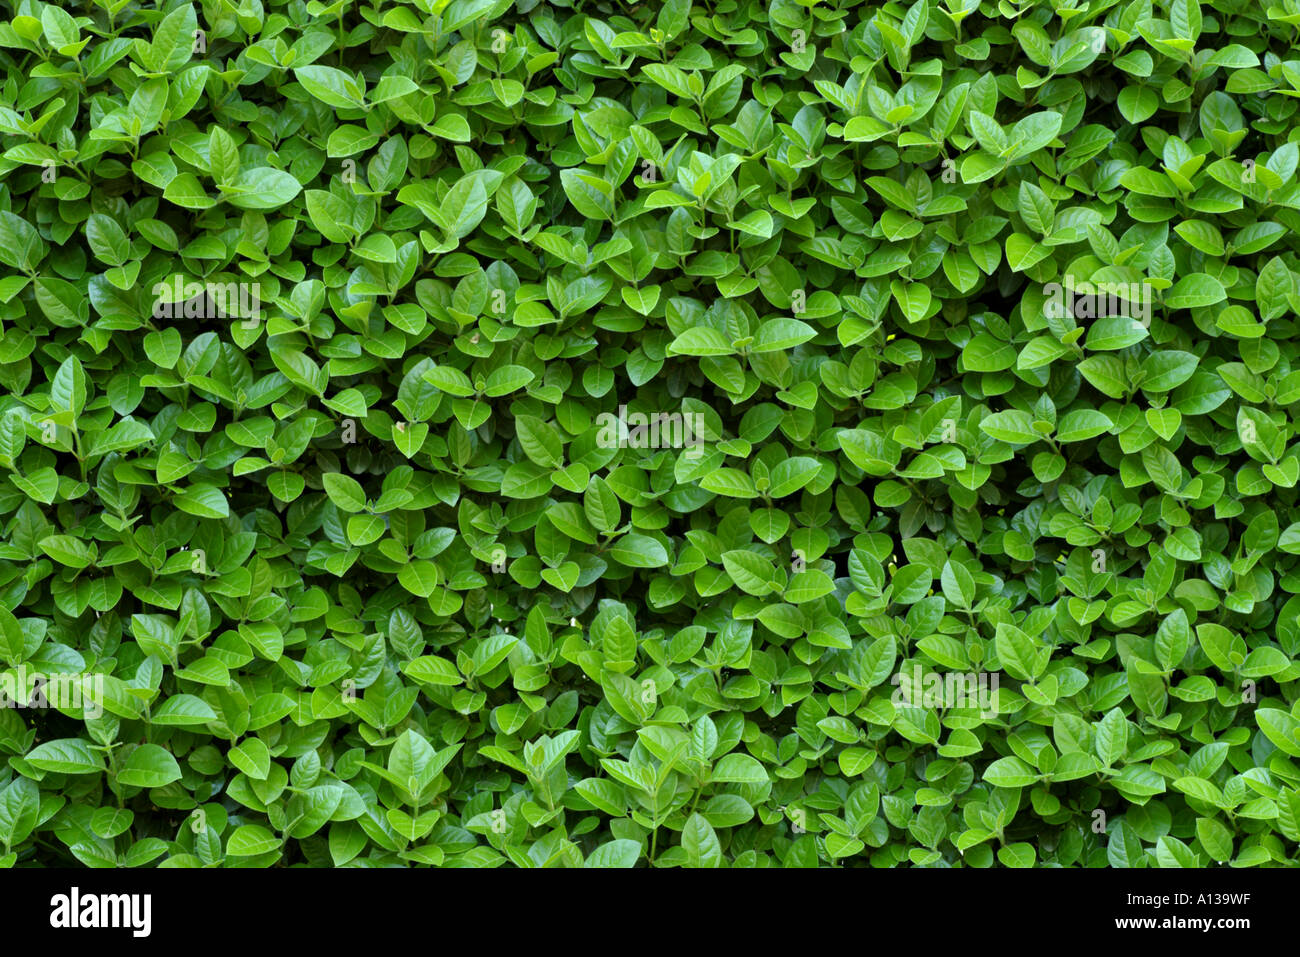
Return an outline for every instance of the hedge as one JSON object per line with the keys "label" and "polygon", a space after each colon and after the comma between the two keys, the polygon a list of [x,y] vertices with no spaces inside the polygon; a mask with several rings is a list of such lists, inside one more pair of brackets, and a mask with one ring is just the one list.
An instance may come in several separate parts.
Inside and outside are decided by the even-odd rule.
{"label": "hedge", "polygon": [[1293,865],[1300,832],[1300,505],[1300,343],[1297,8],[1237,0],[919,0],[909,3],[671,0],[662,4],[490,0],[21,3],[0,16],[0,660],[0,834],[6,866],[1192,867]]}

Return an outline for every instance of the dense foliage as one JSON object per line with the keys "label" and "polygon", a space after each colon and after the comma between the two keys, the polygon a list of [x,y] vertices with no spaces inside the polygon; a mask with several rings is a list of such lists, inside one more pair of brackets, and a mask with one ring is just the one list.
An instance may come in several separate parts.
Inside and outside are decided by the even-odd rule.
{"label": "dense foliage", "polygon": [[14,865],[1159,866],[1293,864],[1300,832],[1300,504],[1300,389],[1297,3],[1238,0],[919,0],[903,3],[682,0],[640,5],[525,0],[22,2],[0,15],[0,651],[8,707],[0,711],[0,863]]}

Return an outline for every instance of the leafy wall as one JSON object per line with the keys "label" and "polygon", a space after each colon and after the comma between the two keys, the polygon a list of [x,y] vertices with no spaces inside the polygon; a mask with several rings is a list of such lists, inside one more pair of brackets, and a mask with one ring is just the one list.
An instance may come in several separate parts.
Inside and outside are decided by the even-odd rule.
{"label": "leafy wall", "polygon": [[0,662],[0,841],[5,865],[1171,866],[1292,864],[1300,831],[1300,632],[1297,287],[1297,3],[1238,0],[857,3],[672,0],[664,5],[476,0],[24,3],[0,16]]}

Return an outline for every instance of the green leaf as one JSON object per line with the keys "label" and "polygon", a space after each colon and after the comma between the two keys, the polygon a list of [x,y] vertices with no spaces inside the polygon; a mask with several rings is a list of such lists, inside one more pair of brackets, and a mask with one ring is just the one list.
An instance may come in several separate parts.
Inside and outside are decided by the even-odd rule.
{"label": "green leaf", "polygon": [[1038,676],[1045,666],[1032,639],[1017,627],[1002,622],[996,629],[995,642],[998,658],[1007,672],[1013,677],[1023,680],[1029,680]]}
{"label": "green leaf", "polygon": [[769,782],[768,775],[762,764],[750,755],[735,753],[724,756],[716,763],[711,775],[713,781],[719,783],[762,784]]}
{"label": "green leaf", "polygon": [[328,497],[338,508],[345,512],[353,513],[362,511],[366,506],[366,498],[361,484],[355,478],[339,473],[327,473],[321,476],[323,486]]}
{"label": "green leaf", "polygon": [[227,842],[226,853],[232,857],[253,857],[271,852],[280,848],[282,842],[271,831],[260,825],[247,824],[239,827],[232,832]]}
{"label": "green leaf", "polygon": [[1012,788],[1017,788],[1031,785],[1038,780],[1038,775],[1026,764],[1019,757],[1009,756],[993,761],[984,772],[984,780],[997,787]]}
{"label": "green leaf", "polygon": [[629,533],[619,538],[609,549],[608,554],[621,564],[635,568],[656,568],[667,564],[669,559],[666,550],[661,543],[654,539],[644,535]]}
{"label": "green leaf", "polygon": [[116,777],[120,785],[154,788],[159,788],[182,778],[182,772],[175,758],[161,746],[153,744],[144,744],[135,748],[117,772]]}
{"label": "green leaf", "polygon": [[102,756],[92,750],[92,745],[83,739],[75,738],[50,740],[37,746],[25,756],[25,761],[33,767],[46,771],[74,775],[93,773],[106,770],[106,766]]}
{"label": "green leaf", "polygon": [[1067,413],[1058,420],[1056,431],[1057,440],[1062,443],[1070,443],[1088,440],[1111,430],[1114,426],[1114,422],[1102,413],[1089,409],[1078,409]]}
{"label": "green leaf", "polygon": [[635,866],[641,854],[641,848],[638,843],[629,839],[616,839],[607,842],[594,849],[583,862],[583,867],[594,868],[631,868]]}
{"label": "green leaf", "polygon": [[294,77],[311,96],[331,107],[342,109],[356,108],[364,105],[364,90],[351,75],[333,67],[318,64],[293,69]]}
{"label": "green leaf", "polygon": [[582,216],[592,220],[608,220],[613,217],[615,204],[611,187],[606,181],[597,176],[577,170],[562,170],[561,179],[565,193],[575,209]]}
{"label": "green leaf", "polygon": [[1033,428],[1033,418],[1027,413],[1017,410],[1008,410],[987,416],[980,423],[981,430],[986,434],[996,439],[1013,444],[1028,444],[1042,439],[1043,435]]}
{"label": "green leaf", "polygon": [[243,209],[268,210],[281,208],[296,198],[302,189],[301,184],[289,173],[267,167],[242,170],[229,186],[223,186],[223,192],[229,204]]}
{"label": "green leaf", "polygon": [[732,581],[746,593],[760,597],[773,591],[776,571],[772,562],[752,552],[745,550],[732,550],[722,554],[722,563]]}
{"label": "green leaf", "polygon": [[720,866],[722,861],[722,849],[714,829],[703,815],[696,813],[689,817],[682,831],[682,847],[685,852],[688,866],[695,868],[715,868]]}

